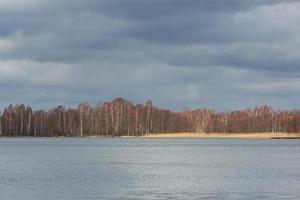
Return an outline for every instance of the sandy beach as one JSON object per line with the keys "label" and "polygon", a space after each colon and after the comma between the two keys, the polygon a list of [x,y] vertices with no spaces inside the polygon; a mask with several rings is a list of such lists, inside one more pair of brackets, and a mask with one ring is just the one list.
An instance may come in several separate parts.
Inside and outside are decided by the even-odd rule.
{"label": "sandy beach", "polygon": [[160,134],[149,134],[141,137],[150,138],[251,138],[256,139],[254,138],[260,139],[258,138],[265,139],[300,139],[300,134],[284,133],[164,133]]}

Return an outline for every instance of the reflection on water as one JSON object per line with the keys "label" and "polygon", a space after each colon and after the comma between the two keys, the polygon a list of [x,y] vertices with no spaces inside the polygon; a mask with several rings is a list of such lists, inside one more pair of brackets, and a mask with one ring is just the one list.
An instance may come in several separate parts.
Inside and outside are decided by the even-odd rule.
{"label": "reflection on water", "polygon": [[300,140],[213,139],[125,139],[121,138],[111,139],[47,138],[0,138],[0,199],[19,200],[26,200],[41,199],[45,200],[88,199],[300,199]]}

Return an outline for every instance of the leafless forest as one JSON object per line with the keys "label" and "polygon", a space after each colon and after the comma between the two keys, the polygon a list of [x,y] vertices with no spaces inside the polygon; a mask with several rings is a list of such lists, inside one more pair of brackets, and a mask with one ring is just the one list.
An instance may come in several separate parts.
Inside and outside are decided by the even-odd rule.
{"label": "leafless forest", "polygon": [[215,112],[209,109],[202,109],[194,110],[184,109],[180,112],[174,112],[154,106],[151,101],[146,102],[145,105],[138,104],[136,105],[121,98],[117,98],[112,101],[103,103],[93,107],[86,103],[81,103],[76,109],[59,106],[47,111],[41,110],[33,110],[30,106],[20,105],[10,105],[4,109],[1,114],[0,127],[0,136],[29,136],[40,137],[65,136],[138,136],[150,133],[174,133],[179,132],[234,133],[268,132],[272,133],[279,132],[295,133],[300,131],[300,111],[296,110],[292,111],[286,111],[274,110],[268,106],[257,107],[240,111],[224,112]]}

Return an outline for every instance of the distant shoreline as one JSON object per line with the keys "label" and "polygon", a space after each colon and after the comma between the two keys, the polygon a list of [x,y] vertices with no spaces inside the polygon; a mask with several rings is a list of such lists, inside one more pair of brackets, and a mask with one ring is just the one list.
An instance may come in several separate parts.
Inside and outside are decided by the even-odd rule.
{"label": "distant shoreline", "polygon": [[292,133],[164,133],[160,134],[148,134],[140,137],[145,138],[221,138],[235,138],[262,139],[300,139],[300,134]]}
{"label": "distant shoreline", "polygon": [[0,138],[77,138],[96,139],[100,139],[121,138],[130,138],[134,139],[139,138],[189,138],[210,139],[208,138],[215,139],[213,138],[220,139],[235,139],[233,138],[240,139],[300,139],[300,133],[158,133],[154,134],[148,134],[140,136],[112,136],[100,135],[82,136],[84,137],[76,136],[44,136],[46,137],[40,136],[35,137],[33,136],[14,136],[10,137],[4,136],[0,136]]}

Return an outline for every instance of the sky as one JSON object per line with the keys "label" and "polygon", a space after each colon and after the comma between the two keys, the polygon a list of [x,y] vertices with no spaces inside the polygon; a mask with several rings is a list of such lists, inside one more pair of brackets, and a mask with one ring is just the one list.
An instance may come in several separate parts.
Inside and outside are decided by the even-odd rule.
{"label": "sky", "polygon": [[87,102],[93,105],[119,97],[125,98],[135,103],[144,103],[150,98],[155,105],[177,111],[183,107],[196,108],[208,107],[220,111],[242,109],[267,104],[278,109],[289,109],[300,108],[300,1],[284,0],[129,0],[0,0],[0,108],[13,104],[29,104],[36,108],[48,109],[59,104],[73,107],[82,102]]}

